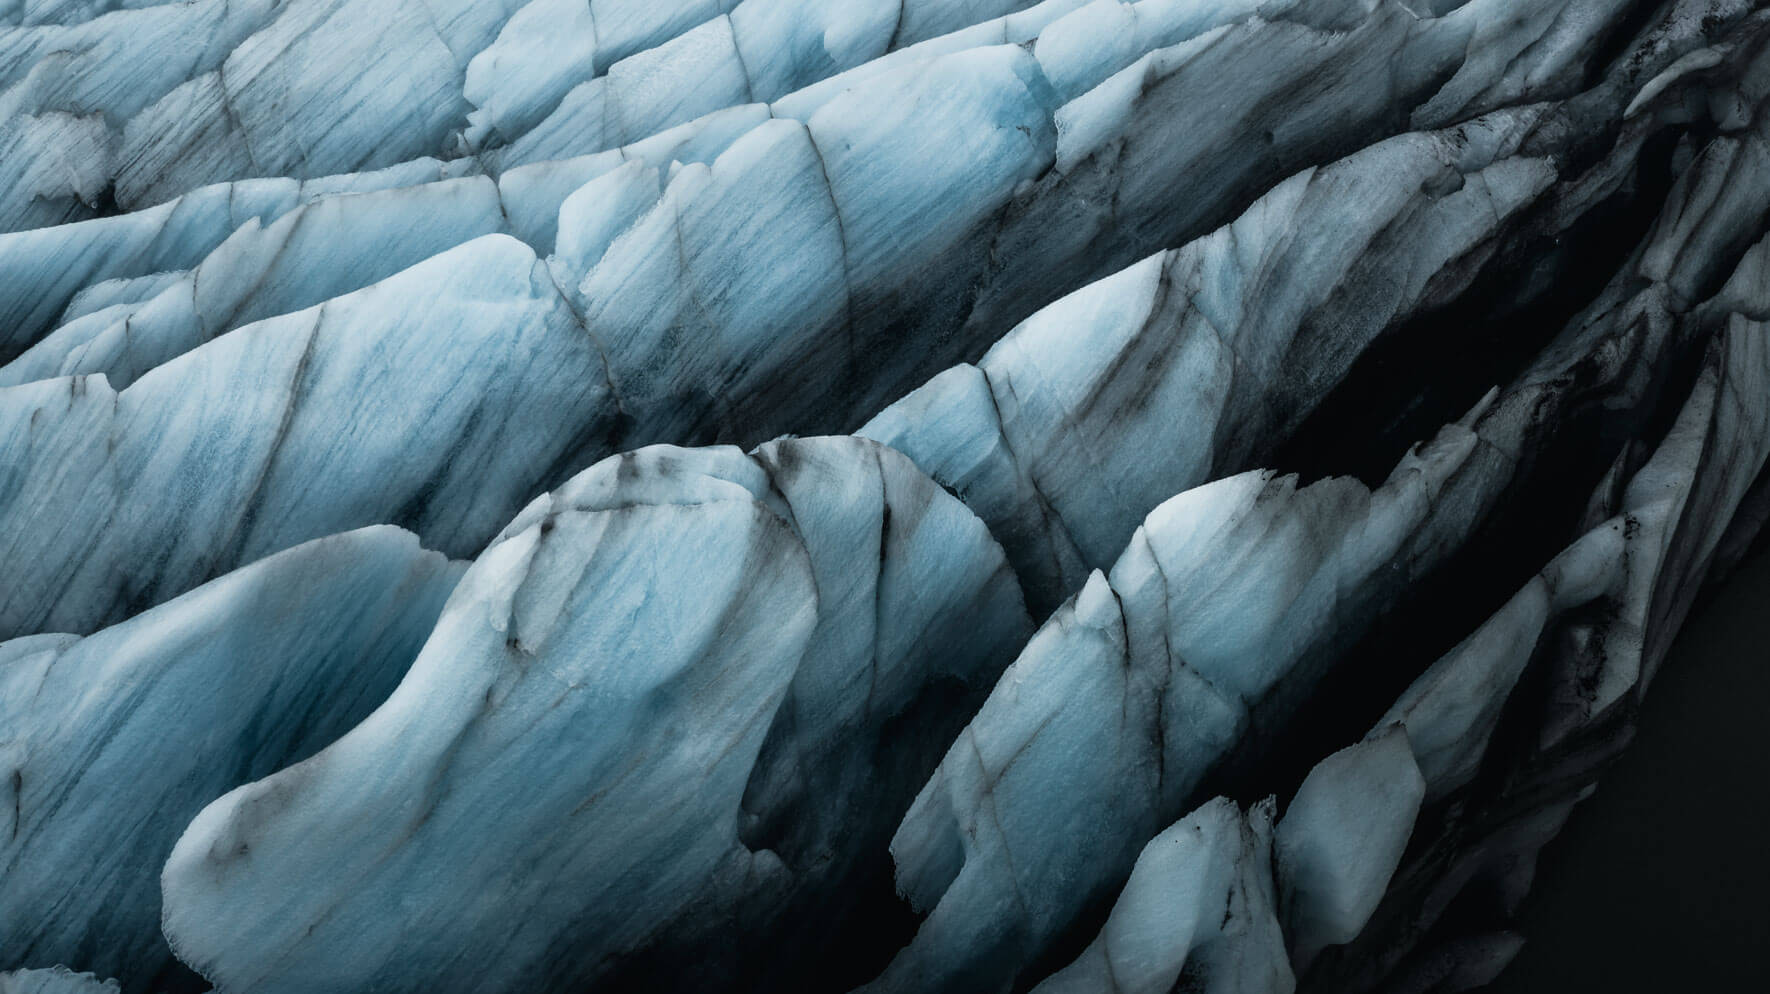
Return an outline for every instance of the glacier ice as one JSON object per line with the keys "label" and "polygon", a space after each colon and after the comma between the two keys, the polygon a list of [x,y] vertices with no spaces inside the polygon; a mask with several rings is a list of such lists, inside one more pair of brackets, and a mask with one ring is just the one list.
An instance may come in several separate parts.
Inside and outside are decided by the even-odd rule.
{"label": "glacier ice", "polygon": [[[1401,135],[1318,170],[1307,170],[1277,185],[1230,226],[1083,287],[1017,326],[974,365],[955,366],[879,414],[858,432],[901,449],[980,512],[1006,544],[1034,600],[1047,608],[1117,553],[1143,515],[1168,495],[1247,465],[1287,435],[1343,377],[1365,345],[1469,285],[1476,272],[1467,259],[1500,238],[1557,176],[1547,153],[1521,154],[1516,148],[1543,118],[1540,107],[1476,119],[1452,132]],[[1298,232],[1319,227],[1337,231],[1331,243],[1298,239]]]}
{"label": "glacier ice", "polygon": [[[1006,562],[979,522],[898,454],[861,439],[825,438],[772,442],[746,457],[734,449],[650,448],[605,460],[524,509],[470,569],[405,681],[373,716],[313,759],[223,797],[194,820],[165,867],[167,933],[179,954],[222,984],[256,990],[347,990],[369,978],[381,990],[430,990],[443,983],[505,989],[591,983],[692,988],[696,972],[717,976],[726,943],[702,933],[713,924],[732,935],[766,923],[812,935],[844,912],[843,885],[882,851],[889,824],[877,812],[903,809],[948,738],[1030,628]],[[523,769],[549,770],[528,792],[520,815],[498,800]],[[304,893],[300,900],[241,905],[233,897],[267,889]],[[322,888],[294,885],[328,866],[350,868]],[[698,940],[694,953],[671,954],[670,925]],[[480,852],[464,865],[454,842],[466,831]],[[511,876],[513,862],[538,871]]]}
{"label": "glacier ice", "polygon": [[1181,814],[1198,785],[1244,741],[1284,717],[1397,591],[1430,565],[1434,549],[1469,525],[1464,507],[1444,492],[1476,449],[1477,436],[1459,423],[1404,460],[1374,493],[1354,479],[1328,479],[1299,489],[1296,479],[1256,471],[1197,487],[1161,504],[1134,534],[1108,575],[1095,571],[1079,593],[1053,615],[1003,677],[910,809],[892,842],[900,889],[928,918],[871,990],[1005,989],[1032,954],[1072,925],[1085,906],[1121,880],[1137,850],[1162,824]]}
{"label": "glacier ice", "polygon": [[49,969],[8,971],[0,974],[0,994],[103,994],[120,992],[121,988],[114,980],[101,981],[91,973],[75,973],[63,967]]}
{"label": "glacier ice", "polygon": [[0,0],[0,760],[0,849],[0,991],[697,990],[1356,992],[1465,989],[1492,980],[1525,940],[1513,927],[1540,852],[1629,739],[1638,705],[1700,592],[1758,547],[1770,503],[1770,14],[1752,0],[424,0]]}
{"label": "glacier ice", "polygon": [[[430,989],[443,980],[487,989],[556,988],[582,976],[611,950],[638,943],[687,903],[703,880],[772,876],[779,863],[738,843],[738,799],[768,725],[815,627],[818,602],[809,557],[784,516],[768,506],[764,474],[715,450],[677,474],[644,472],[645,453],[619,458],[557,502],[545,496],[493,543],[464,577],[404,682],[370,718],[309,761],[223,797],[194,820],[165,866],[166,931],[179,955],[224,986],[256,990]],[[422,957],[388,941],[395,934],[427,937]],[[601,947],[565,955],[567,936],[594,938]],[[678,596],[671,580],[690,575],[700,596]],[[282,896],[274,903],[230,899],[262,889]],[[507,803],[510,783],[530,782],[520,806]],[[616,477],[623,465],[639,470],[631,492]],[[449,839],[477,838],[467,860]],[[695,700],[718,700],[716,710],[694,709]],[[549,771],[536,782],[524,770]]]}
{"label": "glacier ice", "polygon": [[1101,933],[1080,957],[1033,989],[1041,994],[1123,991],[1127,994],[1161,994],[1174,989],[1186,970],[1188,990],[1285,994],[1295,988],[1274,909],[1276,902],[1270,869],[1272,816],[1269,805],[1256,806],[1244,816],[1234,803],[1220,797],[1194,811],[1151,840],[1141,853]]}
{"label": "glacier ice", "polygon": [[1334,753],[1312,768],[1290,801],[1278,826],[1274,843],[1283,919],[1293,961],[1300,971],[1324,948],[1354,940],[1373,914],[1404,853],[1427,786],[1405,729],[1391,724],[1372,737]]}
{"label": "glacier ice", "polygon": [[1080,956],[1033,988],[1036,992],[1146,991],[1158,994],[1179,988],[1209,992],[1289,994],[1296,989],[1296,966],[1304,969],[1320,947],[1356,937],[1373,912],[1408,843],[1424,787],[1403,732],[1392,725],[1376,736],[1334,753],[1313,768],[1275,825],[1271,796],[1243,811],[1224,796],[1208,801],[1150,840],[1140,853],[1099,934]]}
{"label": "glacier ice", "polygon": [[[1428,790],[1440,796],[1461,786],[1488,746],[1499,708],[1511,692],[1522,667],[1536,660],[1552,619],[1601,599],[1615,599],[1619,610],[1573,645],[1629,690],[1642,686],[1642,635],[1659,629],[1645,617],[1657,599],[1673,612],[1687,608],[1688,574],[1662,567],[1678,532],[1692,537],[1700,564],[1722,538],[1722,524],[1764,466],[1770,413],[1760,404],[1743,421],[1722,414],[1721,396],[1770,384],[1770,352],[1760,331],[1734,313],[1708,350],[1700,374],[1665,442],[1620,489],[1620,512],[1573,543],[1471,637],[1421,675],[1364,741],[1323,759],[1305,778],[1273,832],[1250,846],[1215,852],[1201,823],[1242,825],[1234,805],[1218,797],[1150,841],[1133,868],[1100,935],[1080,958],[1042,983],[1036,990],[1170,990],[1185,975],[1190,990],[1294,990],[1284,946],[1259,937],[1282,921],[1292,963],[1303,972],[1323,948],[1355,940],[1373,915],[1404,855]],[[1518,948],[1517,936],[1476,936],[1453,938],[1437,966],[1406,979],[1461,988],[1488,982]],[[1242,887],[1243,905],[1230,898],[1223,926],[1244,919],[1231,942],[1213,935],[1200,942],[1193,903],[1202,873],[1246,873],[1248,865],[1263,866]],[[1567,814],[1562,802],[1527,817],[1522,848],[1477,849],[1473,860],[1528,858]],[[1562,672],[1555,693],[1566,694],[1577,680],[1586,710],[1577,723],[1588,726],[1610,707],[1602,690],[1592,698],[1593,674]],[[1162,857],[1189,865],[1189,877],[1170,870],[1158,890],[1148,882]],[[1744,458],[1724,465],[1702,458],[1724,439],[1721,449]],[[1549,726],[1543,745],[1568,738],[1571,728]],[[1428,850],[1409,867],[1424,872],[1439,855]],[[1461,866],[1450,873],[1451,887],[1466,881]],[[1264,823],[1256,810],[1248,820],[1257,836]],[[1697,493],[1713,494],[1714,505],[1690,502]],[[1427,897],[1442,911],[1445,894]]]}
{"label": "glacier ice", "polygon": [[[8,501],[0,511],[15,591],[0,611],[0,634],[93,630],[256,558],[329,533],[386,521],[417,531],[427,547],[468,556],[597,431],[606,367],[531,251],[508,236],[490,235],[444,253],[371,287],[222,336],[147,373],[123,391],[112,390],[103,374],[55,378],[0,390],[0,455],[9,467]],[[156,492],[189,495],[175,502],[140,499]],[[213,543],[180,541],[180,535],[225,535]],[[375,380],[391,388],[365,390]]]}
{"label": "glacier ice", "polygon": [[[1156,509],[1106,576],[1096,573],[1026,648],[913,807],[893,844],[904,896],[928,914],[915,939],[873,986],[879,990],[1007,986],[1017,969],[1122,876],[1137,844],[1179,809],[1208,768],[1259,725],[1256,703],[1277,721],[1410,579],[1426,574],[1478,527],[1526,467],[1519,458],[1532,444],[1545,447],[1571,404],[1603,401],[1619,415],[1644,400],[1645,384],[1628,377],[1630,345],[1648,359],[1670,342],[1661,322],[1620,324],[1647,309],[1696,298],[1697,279],[1729,256],[1728,247],[1681,256],[1697,264],[1659,263],[1661,246],[1699,239],[1725,246],[1762,224],[1761,175],[1720,186],[1710,178],[1735,177],[1746,146],[1722,141],[1695,162],[1639,256],[1649,288],[1620,277],[1614,285],[1627,302],[1600,296],[1586,322],[1574,324],[1515,385],[1488,398],[1421,452],[1409,456],[1375,494],[1345,481],[1324,481],[1296,492],[1287,481],[1245,474],[1191,490]],[[1683,198],[1729,200],[1725,219],[1688,209]],[[1110,807],[1115,817],[1103,826],[1088,813]],[[1477,741],[1466,732],[1449,736],[1464,747]],[[1421,758],[1429,787],[1437,770]]]}
{"label": "glacier ice", "polygon": [[68,375],[104,373],[112,388],[124,389],[139,376],[228,331],[257,320],[304,309],[370,285],[451,248],[505,228],[495,184],[482,176],[381,191],[319,198],[288,211],[267,224],[250,217],[195,266],[182,274],[160,273],[138,300],[107,298],[83,302],[94,310],[69,320],[0,370],[0,387]]}
{"label": "glacier ice", "polygon": [[[1375,742],[1403,733],[1424,777],[1428,797],[1460,799],[1426,809],[1438,812],[1413,829],[1426,840],[1403,864],[1399,883],[1385,898],[1380,928],[1363,942],[1394,941],[1397,928],[1413,936],[1376,959],[1385,970],[1443,916],[1453,897],[1482,877],[1493,877],[1514,902],[1529,885],[1536,855],[1590,788],[1590,765],[1628,734],[1624,695],[1640,694],[1665,647],[1662,629],[1687,610],[1694,580],[1703,573],[1728,519],[1765,463],[1763,405],[1743,404],[1724,415],[1722,397],[1770,384],[1763,329],[1735,318],[1707,352],[1696,383],[1667,439],[1632,476],[1606,479],[1619,504],[1599,494],[1593,508],[1618,512],[1570,544],[1496,613],[1406,690],[1372,733]],[[1436,968],[1413,967],[1415,977],[1466,987],[1486,983],[1518,949],[1518,936],[1461,935],[1437,936]],[[1537,691],[1550,723],[1522,730],[1526,740],[1495,750],[1499,714],[1527,666],[1546,670],[1548,684]],[[1328,984],[1363,986],[1376,968],[1345,956],[1324,973]],[[1494,757],[1511,767],[1498,790],[1469,787],[1474,770],[1492,768]],[[1710,445],[1730,443],[1738,461],[1712,459]],[[1418,800],[1390,810],[1411,821]]]}
{"label": "glacier ice", "polygon": [[[160,933],[159,867],[188,822],[216,794],[305,758],[354,726],[390,692],[428,634],[462,569],[396,528],[379,526],[320,539],[263,559],[91,636],[36,635],[0,643],[0,762],[7,770],[0,848],[7,883],[0,890],[0,946],[9,965],[47,966],[74,961],[112,976],[151,978],[171,965],[171,953]],[[200,730],[194,736],[168,734],[179,727]]]}
{"label": "glacier ice", "polygon": [[193,268],[232,233],[255,218],[266,225],[298,206],[331,193],[366,192],[411,185],[439,177],[446,167],[436,160],[417,160],[387,169],[306,182],[283,179],[248,180],[200,188],[178,198],[138,212],[0,235],[0,263],[6,271],[6,293],[0,300],[0,358],[10,359],[63,323],[118,301],[135,299],[140,290],[124,288],[159,274]]}

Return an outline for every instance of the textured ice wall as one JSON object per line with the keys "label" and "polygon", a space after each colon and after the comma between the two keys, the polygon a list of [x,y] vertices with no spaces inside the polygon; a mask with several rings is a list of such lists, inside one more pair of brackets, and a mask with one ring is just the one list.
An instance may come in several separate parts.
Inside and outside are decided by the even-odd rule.
{"label": "textured ice wall", "polygon": [[1745,0],[879,1],[551,0],[463,3],[0,0],[0,639],[0,801],[11,796],[0,933],[0,989],[201,990],[290,990],[1452,990],[1482,984],[1504,966],[1536,853],[1627,740],[1633,709],[1700,588],[1748,552],[1770,512],[1764,323],[1770,320],[1770,15]]}

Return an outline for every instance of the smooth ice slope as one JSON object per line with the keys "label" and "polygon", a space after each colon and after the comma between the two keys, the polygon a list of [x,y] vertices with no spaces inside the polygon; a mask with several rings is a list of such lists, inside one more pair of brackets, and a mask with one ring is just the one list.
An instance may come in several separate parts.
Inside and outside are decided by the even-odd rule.
{"label": "smooth ice slope", "polygon": [[0,766],[9,772],[0,788],[0,967],[42,967],[68,963],[141,983],[171,965],[171,953],[160,933],[159,868],[188,821],[218,794],[316,753],[381,703],[416,655],[462,569],[395,528],[381,526],[324,538],[255,563],[89,637],[43,634],[0,644]]}
{"label": "smooth ice slope", "polygon": [[167,932],[179,954],[228,989],[277,990],[559,989],[585,983],[700,989],[726,965],[790,971],[744,962],[749,931],[818,933],[852,905],[843,888],[864,860],[882,861],[892,811],[902,810],[950,737],[1030,628],[1002,554],[976,520],[899,455],[860,439],[830,438],[775,442],[747,458],[733,449],[645,449],[602,462],[522,512],[469,571],[407,679],[379,711],[316,758],[220,799],[193,822],[165,869]]}

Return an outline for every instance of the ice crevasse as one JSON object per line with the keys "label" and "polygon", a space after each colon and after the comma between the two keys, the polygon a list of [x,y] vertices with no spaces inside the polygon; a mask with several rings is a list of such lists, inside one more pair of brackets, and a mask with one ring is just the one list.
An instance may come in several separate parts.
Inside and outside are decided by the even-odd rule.
{"label": "ice crevasse", "polygon": [[1770,499],[1770,12],[1750,0],[855,0],[424,0],[0,0],[0,993],[409,991],[1334,992],[1473,989],[1495,978],[1525,939],[1510,927],[1541,851],[1619,750],[1682,622],[1707,587],[1754,550]]}

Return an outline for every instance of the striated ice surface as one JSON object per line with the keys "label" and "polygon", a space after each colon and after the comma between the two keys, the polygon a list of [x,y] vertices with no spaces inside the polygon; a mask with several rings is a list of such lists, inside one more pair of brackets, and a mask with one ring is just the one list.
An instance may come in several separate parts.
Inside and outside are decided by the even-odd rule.
{"label": "striated ice surface", "polygon": [[1180,988],[1213,992],[1290,992],[1296,989],[1296,971],[1305,968],[1322,946],[1353,939],[1368,921],[1403,854],[1420,806],[1423,784],[1401,729],[1391,727],[1380,735],[1332,754],[1312,769],[1274,827],[1271,797],[1244,812],[1222,796],[1207,802],[1152,839],[1143,849],[1098,936],[1076,960],[1035,987],[1038,992],[1143,991],[1158,994]]}
{"label": "striated ice surface", "polygon": [[1244,815],[1234,803],[1220,797],[1181,819],[1146,845],[1099,936],[1077,960],[1033,989],[1041,993],[1120,991],[1130,994],[1158,994],[1172,990],[1185,972],[1189,989],[1211,992],[1289,992],[1295,983],[1286,960],[1284,938],[1277,923],[1271,870],[1272,816],[1270,804],[1255,807]]}
{"label": "striated ice surface", "polygon": [[[1574,804],[1590,792],[1590,764],[1627,738],[1628,699],[1642,694],[1667,645],[1664,632],[1687,612],[1697,579],[1710,567],[1726,526],[1770,454],[1763,404],[1728,402],[1770,384],[1764,327],[1733,317],[1707,351],[1695,385],[1665,440],[1631,477],[1609,476],[1591,511],[1617,511],[1563,550],[1498,611],[1407,689],[1380,722],[1372,741],[1390,740],[1403,730],[1431,798],[1459,797],[1413,829],[1426,840],[1402,867],[1401,882],[1386,899],[1382,925],[1363,945],[1384,941],[1386,931],[1431,927],[1459,888],[1486,877],[1516,900],[1530,884],[1537,853],[1559,828]],[[1436,950],[1457,986],[1478,986],[1491,980],[1517,950],[1519,939],[1450,933]],[[1496,748],[1495,736],[1519,734],[1500,727],[1501,711],[1530,666],[1545,671],[1545,686],[1531,693],[1550,718],[1541,729],[1524,729],[1525,740]],[[1357,982],[1372,969],[1344,956],[1326,974],[1335,983]],[[1476,770],[1491,770],[1498,761],[1511,767],[1498,790],[1470,788]],[[1388,804],[1395,817],[1412,819],[1413,806]],[[1724,450],[1739,460],[1714,458]]]}
{"label": "striated ice surface", "polygon": [[[11,961],[43,966],[74,961],[114,977],[151,978],[171,964],[171,954],[160,934],[159,867],[191,818],[216,794],[305,758],[357,724],[393,688],[427,635],[461,570],[396,528],[380,526],[320,539],[254,563],[92,636],[38,635],[0,643],[0,761],[10,772],[0,804],[6,819],[0,844],[6,882],[0,890],[0,944]],[[194,736],[168,734],[177,727],[198,730]]]}
{"label": "striated ice surface", "polygon": [[1336,752],[1312,768],[1289,803],[1274,839],[1276,871],[1281,893],[1281,910],[1294,964],[1303,971],[1324,947],[1346,943],[1358,935],[1376,909],[1404,853],[1427,787],[1404,730],[1390,725],[1369,739]]}
{"label": "striated ice surface", "polygon": [[[416,531],[427,547],[468,556],[595,431],[607,384],[603,362],[531,252],[507,236],[486,236],[369,288],[223,336],[115,391],[102,374],[56,378],[0,390],[0,455],[9,467],[8,498],[0,514],[15,591],[0,611],[0,634],[93,630],[258,557],[337,531],[388,521]],[[145,494],[182,494],[183,500],[142,500]],[[191,533],[216,535],[213,542],[179,541]],[[398,389],[364,390],[364,382],[393,383]]]}
{"label": "striated ice surface", "polygon": [[365,192],[410,185],[439,177],[446,167],[433,160],[420,160],[387,169],[311,182],[276,179],[250,180],[201,188],[166,203],[138,212],[79,223],[0,235],[0,260],[4,264],[8,291],[0,305],[5,338],[0,340],[0,355],[9,358],[43,337],[63,321],[79,317],[114,302],[140,299],[122,286],[164,273],[193,268],[231,233],[254,219],[267,225],[295,207],[331,193]]}
{"label": "striated ice surface", "polygon": [[1409,456],[1376,492],[1350,479],[1328,479],[1300,489],[1294,478],[1251,472],[1187,491],[1158,507],[1133,536],[1109,574],[1095,573],[1037,634],[957,741],[898,829],[892,845],[903,895],[929,917],[872,989],[907,990],[966,985],[1005,989],[1018,968],[1124,874],[1142,842],[1179,813],[1206,775],[1273,723],[1282,722],[1322,673],[1361,633],[1390,594],[1432,565],[1433,552],[1468,522],[1444,488],[1467,463],[1478,439],[1462,425],[1452,425],[1430,446]]}
{"label": "striated ice surface", "polygon": [[[165,868],[167,934],[180,955],[223,984],[253,990],[345,989],[368,978],[377,989],[419,991],[456,983],[498,990],[592,982],[682,985],[719,965],[671,958],[667,926],[685,929],[721,956],[744,957],[704,931],[715,923],[735,932],[769,924],[814,935],[846,910],[842,887],[885,842],[879,811],[901,810],[951,733],[1030,628],[1001,553],[978,521],[898,454],[861,439],[828,438],[774,442],[745,457],[734,449],[644,449],[600,463],[524,509],[468,572],[406,680],[373,716],[314,759],[222,798],[194,820]],[[551,771],[516,811],[501,801],[512,777],[539,764]],[[302,897],[263,905],[234,898],[270,890]],[[318,888],[311,876],[326,866],[349,868]],[[459,861],[462,832],[477,839],[474,858]],[[511,876],[511,860],[538,871]],[[422,953],[403,941],[423,935]]]}
{"label": "striated ice surface", "polygon": [[364,992],[1447,992],[1488,984],[1527,938],[1513,928],[1539,853],[1629,740],[1638,704],[1700,593],[1757,548],[1770,507],[1770,12],[1750,0],[305,0],[0,0],[0,972],[0,992]]}
{"label": "striated ice surface", "polygon": [[[1033,598],[1048,603],[1080,584],[1087,570],[1108,564],[1144,514],[1168,495],[1244,466],[1288,435],[1337,384],[1363,349],[1384,332],[1466,288],[1475,273],[1467,258],[1488,249],[1557,178],[1547,154],[1522,155],[1517,146],[1544,117],[1541,107],[1477,119],[1451,133],[1408,134],[1280,183],[1233,223],[1180,249],[1154,256],[1054,303],[1012,330],[976,364],[953,367],[875,417],[859,432],[899,448],[978,509],[1007,546]],[[1320,227],[1337,232],[1330,242],[1301,239],[1297,233]]]}
{"label": "striated ice surface", "polygon": [[82,302],[94,310],[69,320],[0,371],[0,386],[62,376],[103,372],[113,388],[123,389],[141,375],[230,330],[261,319],[311,307],[369,285],[460,244],[505,228],[494,183],[477,177],[369,193],[329,196],[295,208],[266,225],[249,218],[197,265],[181,274],[159,273],[136,300],[108,296]]}
{"label": "striated ice surface", "polygon": [[[766,877],[780,871],[771,853],[750,853],[738,843],[738,804],[748,771],[816,625],[818,602],[809,556],[787,520],[765,503],[767,477],[741,457],[649,493],[644,475],[630,491],[613,478],[626,456],[580,483],[582,498],[543,498],[470,567],[405,681],[369,719],[310,761],[222,798],[196,818],[166,864],[167,935],[180,956],[226,986],[255,990],[430,989],[443,980],[489,989],[567,985],[603,959],[602,948],[558,956],[561,927],[598,937],[603,950],[638,944],[681,909],[707,879]],[[550,771],[513,806],[507,786],[527,768]],[[413,957],[389,939],[424,936],[426,954]],[[698,597],[672,589],[672,578],[691,576]],[[283,895],[275,904],[231,899],[258,892]],[[468,859],[451,839],[476,838]]]}

